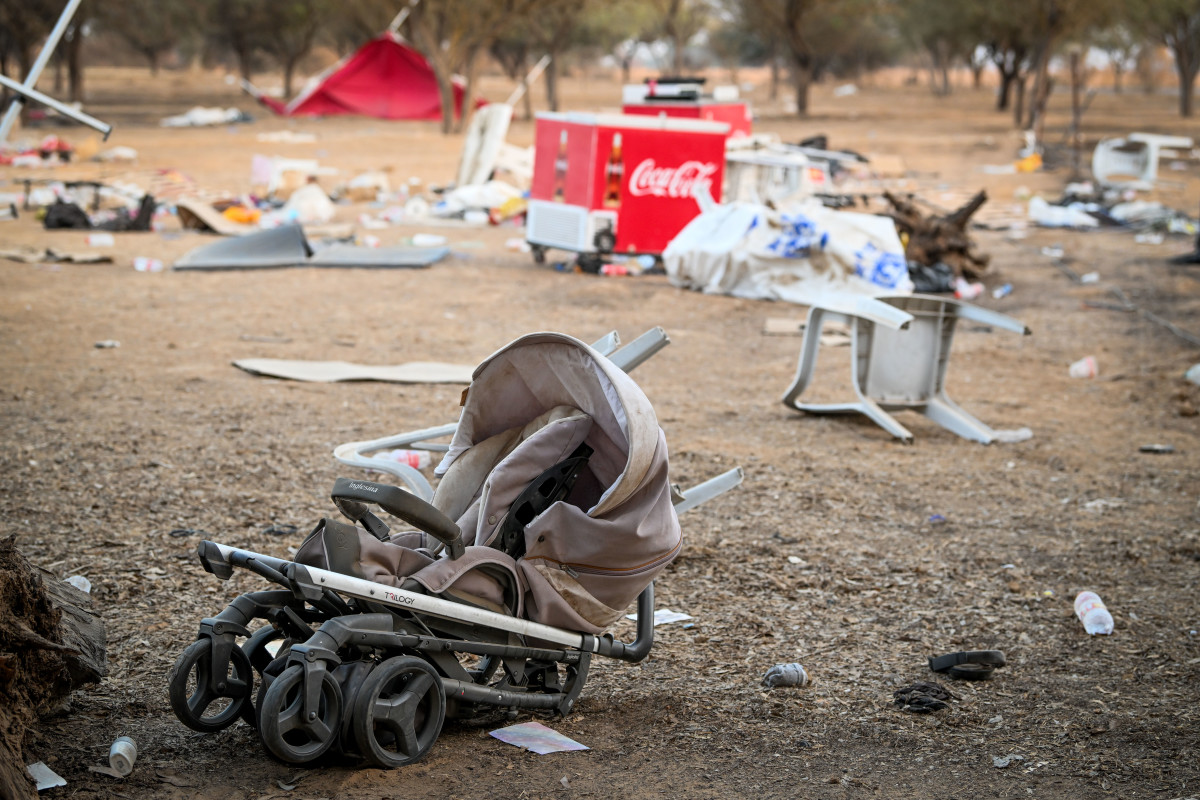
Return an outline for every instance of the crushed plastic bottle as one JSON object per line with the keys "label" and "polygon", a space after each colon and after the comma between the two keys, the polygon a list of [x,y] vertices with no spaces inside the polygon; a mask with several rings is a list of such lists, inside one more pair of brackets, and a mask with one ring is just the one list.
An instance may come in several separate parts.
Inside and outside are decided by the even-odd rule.
{"label": "crushed plastic bottle", "polygon": [[1078,594],[1074,602],[1075,612],[1083,624],[1086,632],[1091,635],[1101,634],[1108,635],[1112,633],[1114,625],[1113,619],[1102,600],[1095,592],[1085,591]]}
{"label": "crushed plastic bottle", "polygon": [[379,453],[376,456],[410,466],[417,469],[422,469],[428,467],[432,462],[432,452],[423,450],[398,449]]}

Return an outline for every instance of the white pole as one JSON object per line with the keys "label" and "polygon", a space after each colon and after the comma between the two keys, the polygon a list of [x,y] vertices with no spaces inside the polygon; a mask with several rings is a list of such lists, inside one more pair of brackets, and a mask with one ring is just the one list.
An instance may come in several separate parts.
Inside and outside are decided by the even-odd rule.
{"label": "white pole", "polygon": [[[43,47],[25,79],[23,85],[27,89],[34,89],[41,74],[82,0],[68,0],[67,5],[47,39]],[[6,142],[10,132],[19,114],[25,98],[18,94],[11,103],[0,125],[0,142]]]}
{"label": "white pole", "polygon": [[510,96],[506,102],[507,105],[514,106],[515,104],[527,90],[530,84],[536,80],[548,65],[551,60],[551,56],[547,53],[538,61],[524,79],[517,87]]}

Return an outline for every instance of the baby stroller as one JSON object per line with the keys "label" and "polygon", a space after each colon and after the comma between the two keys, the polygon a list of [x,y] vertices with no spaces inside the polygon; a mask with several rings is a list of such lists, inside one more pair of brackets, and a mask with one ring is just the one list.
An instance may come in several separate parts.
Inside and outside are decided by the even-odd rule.
{"label": "baby stroller", "polygon": [[[422,758],[434,744],[445,718],[474,719],[502,710],[535,709],[565,715],[571,711],[585,682],[593,654],[637,663],[653,645],[653,580],[681,550],[677,512],[730,489],[742,480],[737,468],[683,493],[668,483],[666,442],[648,399],[626,373],[668,341],[658,329],[608,356],[562,333],[535,333],[516,340],[483,362],[472,375],[458,424],[368,443],[355,443],[340,460],[371,460],[362,453],[381,442],[421,442],[454,431],[446,449],[433,495],[365,480],[337,479],[332,492],[333,503],[349,522],[322,519],[289,561],[206,541],[198,549],[203,568],[224,580],[237,568],[248,569],[280,587],[241,595],[219,614],[201,621],[198,639],[179,656],[169,676],[170,705],[181,722],[198,731],[218,731],[241,719],[256,728],[266,749],[285,763],[308,763],[334,748],[382,767],[398,767]],[[636,639],[628,644],[605,632],[637,598]],[[416,528],[393,535],[374,505]],[[597,344],[611,351],[617,340],[612,336]]]}

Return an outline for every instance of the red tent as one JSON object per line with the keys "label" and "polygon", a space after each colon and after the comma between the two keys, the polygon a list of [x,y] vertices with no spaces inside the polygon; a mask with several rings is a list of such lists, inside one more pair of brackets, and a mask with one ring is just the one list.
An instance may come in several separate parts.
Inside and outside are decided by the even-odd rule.
{"label": "red tent", "polygon": [[[363,45],[357,52],[332,67],[286,105],[257,91],[251,91],[259,101],[280,115],[290,116],[358,115],[384,119],[441,120],[441,101],[434,73],[425,58],[396,34],[389,31]],[[456,78],[453,85],[456,117],[462,114],[463,84]]]}

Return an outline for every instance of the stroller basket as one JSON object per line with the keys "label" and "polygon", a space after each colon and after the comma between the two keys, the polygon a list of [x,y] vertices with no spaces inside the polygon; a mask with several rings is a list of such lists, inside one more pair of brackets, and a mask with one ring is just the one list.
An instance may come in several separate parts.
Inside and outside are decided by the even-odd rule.
{"label": "stroller basket", "polygon": [[[290,561],[205,540],[197,552],[203,569],[225,581],[244,568],[275,586],[240,595],[217,615],[201,620],[197,639],[179,656],[168,677],[171,707],[182,723],[201,732],[219,731],[241,720],[257,729],[264,748],[282,761],[303,765],[333,750],[388,769],[415,762],[431,749],[446,719],[479,719],[517,708],[567,715],[578,701],[594,655],[638,663],[653,646],[654,578],[680,550],[678,514],[740,484],[741,469],[731,470],[685,492],[667,482],[665,441],[645,397],[625,374],[666,343],[660,331],[608,359],[591,347],[555,333],[524,337],[496,354],[477,369],[459,422],[447,454],[436,494],[397,474],[411,491],[365,480],[337,479],[331,499],[351,524],[324,518]],[[605,631],[636,597],[636,638],[624,643]],[[418,529],[394,534],[369,506],[375,505]],[[573,559],[562,531],[582,538],[580,559]],[[549,368],[537,373],[543,351]]]}

